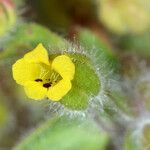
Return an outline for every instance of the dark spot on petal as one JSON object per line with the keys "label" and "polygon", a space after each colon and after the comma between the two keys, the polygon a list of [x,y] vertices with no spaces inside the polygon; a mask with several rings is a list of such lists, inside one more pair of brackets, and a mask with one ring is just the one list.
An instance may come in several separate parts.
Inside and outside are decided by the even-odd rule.
{"label": "dark spot on petal", "polygon": [[37,79],[34,81],[38,82],[42,82],[44,80],[40,79]]}
{"label": "dark spot on petal", "polygon": [[50,83],[47,83],[43,84],[43,87],[48,88],[52,85],[51,81]]}

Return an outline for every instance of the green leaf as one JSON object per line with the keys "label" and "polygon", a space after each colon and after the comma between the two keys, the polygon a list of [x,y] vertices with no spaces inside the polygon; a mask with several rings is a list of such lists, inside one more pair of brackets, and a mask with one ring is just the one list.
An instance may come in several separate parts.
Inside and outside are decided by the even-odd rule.
{"label": "green leaf", "polygon": [[125,137],[124,150],[136,150],[136,147],[133,139],[130,133],[127,133],[127,135]]}
{"label": "green leaf", "polygon": [[150,150],[150,124],[148,124],[144,127],[143,131],[142,140],[143,147],[146,149],[144,150]]}
{"label": "green leaf", "polygon": [[31,23],[29,24],[22,24],[18,26],[15,30],[9,33],[9,38],[3,38],[7,40],[4,40],[0,43],[3,51],[0,54],[0,59],[7,58],[21,54],[22,54],[28,51],[26,50],[31,50],[36,47],[39,43],[43,43],[44,46],[48,49],[50,45],[50,49],[54,50],[55,51],[59,50],[61,47],[61,49],[65,49],[68,43],[65,40],[54,33],[50,31],[46,28],[37,24]]}
{"label": "green leaf", "polygon": [[112,77],[112,75],[114,72],[118,72],[120,66],[117,59],[115,55],[100,39],[100,38],[90,31],[88,30],[81,30],[78,35],[79,43],[80,41],[81,46],[83,46],[85,51],[90,55],[92,56],[90,57],[94,59],[93,60],[101,69],[103,74],[105,75],[110,73],[111,70],[112,74],[109,76],[107,77]]}
{"label": "green leaf", "polygon": [[17,146],[16,146],[15,150],[65,150],[105,150],[107,144],[109,139],[107,135],[101,131],[98,130],[95,125],[88,121],[84,122],[84,123],[76,119],[71,120],[66,118],[61,118],[57,119],[54,119],[47,122],[42,126],[34,131],[33,133],[28,136]]}
{"label": "green leaf", "polygon": [[[0,128],[3,127],[8,120],[8,116],[9,114],[6,106],[0,101]],[[0,96],[1,98],[1,94]]]}
{"label": "green leaf", "polygon": [[[124,142],[124,150],[149,150],[150,147],[148,147],[149,145],[149,138],[148,140],[149,133],[149,132],[146,133],[148,136],[147,135],[147,137],[143,135],[143,133],[139,131],[135,132],[131,131],[133,130],[128,130],[126,134],[125,133]],[[143,146],[142,143],[144,141],[146,145]],[[142,129],[138,129],[136,130],[140,130]],[[145,129],[144,133],[146,131]]]}
{"label": "green leaf", "polygon": [[118,46],[122,49],[133,53],[133,52],[141,56],[148,58],[150,58],[150,41],[149,43],[150,37],[150,33],[148,32],[147,34],[139,35],[127,35],[120,38],[119,38],[117,42],[118,42]]}

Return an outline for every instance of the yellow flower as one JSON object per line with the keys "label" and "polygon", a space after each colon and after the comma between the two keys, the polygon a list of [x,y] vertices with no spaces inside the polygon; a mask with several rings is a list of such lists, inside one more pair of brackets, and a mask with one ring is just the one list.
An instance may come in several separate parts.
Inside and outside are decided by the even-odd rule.
{"label": "yellow flower", "polygon": [[41,43],[34,50],[24,55],[24,57],[16,61],[12,68],[13,76],[17,83],[23,86],[28,97],[37,100],[43,99],[46,97],[54,101],[58,101],[64,96],[68,93],[72,86],[71,81],[74,77],[75,70],[75,66],[69,57],[65,55],[60,55],[50,61],[46,50]]}

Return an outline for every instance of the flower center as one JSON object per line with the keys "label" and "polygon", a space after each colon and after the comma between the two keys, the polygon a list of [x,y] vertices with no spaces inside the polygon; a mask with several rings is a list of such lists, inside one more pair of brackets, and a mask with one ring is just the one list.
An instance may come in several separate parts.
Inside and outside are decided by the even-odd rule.
{"label": "flower center", "polygon": [[48,88],[57,84],[62,78],[58,73],[53,70],[49,70],[51,69],[47,70],[42,70],[42,71],[39,77],[34,80],[36,82],[41,82],[43,86],[43,87]]}
{"label": "flower center", "polygon": [[50,83],[47,83],[43,84],[43,87],[48,88],[52,85],[51,81]]}
{"label": "flower center", "polygon": [[42,82],[42,79],[35,79],[36,82]]}

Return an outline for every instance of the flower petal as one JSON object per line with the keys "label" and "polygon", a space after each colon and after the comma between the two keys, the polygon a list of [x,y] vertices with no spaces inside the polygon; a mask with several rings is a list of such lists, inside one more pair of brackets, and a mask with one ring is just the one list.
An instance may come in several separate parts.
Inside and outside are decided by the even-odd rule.
{"label": "flower petal", "polygon": [[26,93],[29,98],[36,100],[40,100],[45,98],[46,97],[47,89],[43,87],[43,84],[38,82],[30,81],[28,82],[27,82],[24,88]]}
{"label": "flower petal", "polygon": [[17,61],[16,62],[12,67],[13,78],[15,79],[18,84],[24,85],[27,81],[34,80],[38,77],[41,71],[41,67],[40,64],[32,63],[26,63],[26,60],[25,62],[23,58],[21,59],[20,59]]}
{"label": "flower petal", "polygon": [[53,60],[52,65],[52,69],[53,69],[61,75],[62,77],[63,78],[71,80],[73,79],[75,71],[75,66],[69,57],[65,55],[60,55],[62,56],[58,56]]}
{"label": "flower petal", "polygon": [[71,86],[72,86],[70,81],[69,80],[65,80],[63,79],[56,84],[56,85],[49,88],[47,95],[48,98],[54,101],[59,101],[62,97],[66,95],[71,88]]}
{"label": "flower petal", "polygon": [[49,59],[47,51],[43,46],[41,43],[39,44],[38,45],[35,49],[30,52],[28,52],[28,53],[24,55],[24,59],[28,62],[33,63],[44,63],[48,65],[50,64],[49,61]]}

